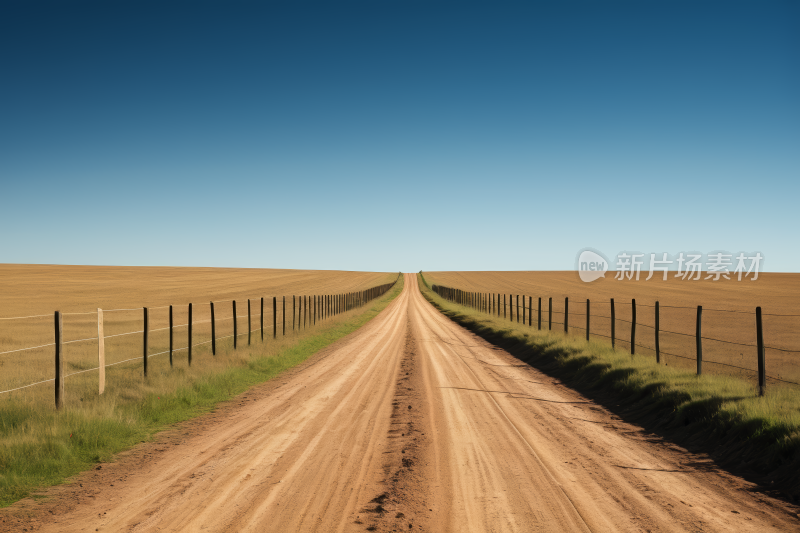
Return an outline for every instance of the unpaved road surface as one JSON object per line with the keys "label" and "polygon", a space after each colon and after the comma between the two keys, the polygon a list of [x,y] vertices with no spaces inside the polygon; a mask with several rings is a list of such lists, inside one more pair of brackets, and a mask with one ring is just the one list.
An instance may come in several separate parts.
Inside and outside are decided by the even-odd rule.
{"label": "unpaved road surface", "polygon": [[[753,486],[717,469],[708,459],[689,453],[624,422],[592,402],[449,321],[422,298],[413,275],[407,275],[404,293],[368,325],[271,383],[254,389],[216,410],[124,455],[119,461],[82,475],[71,485],[55,490],[51,503],[21,505],[4,515],[3,527],[45,531],[238,531],[271,532],[430,531],[434,532],[587,531],[800,531],[795,508],[751,490]],[[26,508],[33,518],[19,519]]]}

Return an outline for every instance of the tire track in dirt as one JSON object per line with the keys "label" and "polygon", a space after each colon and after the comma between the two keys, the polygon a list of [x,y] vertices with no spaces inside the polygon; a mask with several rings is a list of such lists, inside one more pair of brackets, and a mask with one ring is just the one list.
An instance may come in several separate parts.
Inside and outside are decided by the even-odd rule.
{"label": "tire track in dirt", "polygon": [[431,488],[427,481],[436,474],[432,471],[430,430],[428,411],[428,399],[425,393],[424,380],[418,359],[419,355],[415,340],[407,326],[403,356],[396,380],[394,398],[392,404],[391,423],[384,446],[382,472],[384,490],[368,502],[354,520],[354,524],[363,524],[367,531],[436,531],[431,526]]}

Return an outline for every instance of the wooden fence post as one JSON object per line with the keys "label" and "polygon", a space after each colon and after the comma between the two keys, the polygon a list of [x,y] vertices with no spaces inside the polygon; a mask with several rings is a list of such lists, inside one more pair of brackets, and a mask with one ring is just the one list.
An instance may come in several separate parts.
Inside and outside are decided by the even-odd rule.
{"label": "wooden fence post", "polygon": [[260,323],[261,339],[263,343],[264,335],[264,299],[262,296],[260,299]]}
{"label": "wooden fence post", "polygon": [[757,347],[758,369],[758,382],[759,396],[764,396],[766,389],[766,376],[765,353],[765,349],[763,336],[762,319],[762,312],[760,306],[756,308],[757,336]]}
{"label": "wooden fence post", "polygon": [[506,298],[506,294],[503,294],[503,317],[504,319],[507,318],[507,313]]}
{"label": "wooden fence post", "polygon": [[590,301],[591,300],[587,299],[586,304],[586,341],[588,342],[590,339]]}
{"label": "wooden fence post", "polygon": [[276,339],[277,337],[277,317],[276,319],[277,311],[277,299],[274,295],[273,300],[273,338]]}
{"label": "wooden fence post", "polygon": [[[520,321],[520,306],[519,295],[516,295],[516,320],[518,324]],[[523,302],[523,309],[524,307],[524,300]]]}
{"label": "wooden fence post", "polygon": [[55,311],[54,315],[55,335],[55,392],[55,406],[57,410],[61,408],[63,404],[64,392],[63,356],[63,321],[61,311]]}
{"label": "wooden fence post", "polygon": [[565,301],[564,322],[564,332],[568,334],[568,319],[569,315],[568,308],[568,297],[565,297]]}
{"label": "wooden fence post", "polygon": [[215,315],[214,302],[212,301],[210,302],[211,322],[211,333],[212,355],[216,356],[216,342],[215,319]]}
{"label": "wooden fence post", "polygon": [[612,348],[615,348],[615,307],[614,298],[611,298],[610,303],[611,319],[611,340]]}
{"label": "wooden fence post", "polygon": [[104,336],[104,318],[102,309],[98,308],[97,313],[98,339],[98,359],[99,381],[99,394],[102,395],[105,388],[105,359]]}
{"label": "wooden fence post", "polygon": [[148,360],[149,328],[149,317],[148,308],[144,306],[143,311],[143,372],[145,377],[149,376],[148,375]]}
{"label": "wooden fence post", "polygon": [[294,332],[295,328],[295,317],[297,309],[296,308],[296,297],[294,294],[292,297],[292,308],[293,312],[292,319],[292,329]]}
{"label": "wooden fence post", "polygon": [[173,331],[174,326],[173,317],[173,307],[171,304],[169,307],[169,355],[170,367],[174,366],[173,365]]}
{"label": "wooden fence post", "polygon": [[286,298],[284,295],[282,298],[282,324],[283,336],[287,335],[286,334]]}
{"label": "wooden fence post", "polygon": [[188,305],[188,365],[191,366],[192,359],[193,323],[193,307],[191,302]]}
{"label": "wooden fence post", "polygon": [[697,306],[696,329],[696,343],[697,375],[702,375],[702,342],[701,338],[702,310],[702,306]]}
{"label": "wooden fence post", "polygon": [[632,304],[631,302],[632,307],[631,334],[630,351],[631,355],[635,355],[635,343],[636,321],[636,310],[635,299],[632,299]]}
{"label": "wooden fence post", "polygon": [[248,319],[248,345],[252,344],[251,343],[252,326],[251,321],[251,301],[248,297],[247,301]]}
{"label": "wooden fence post", "polygon": [[537,322],[538,330],[541,331],[542,327],[542,298],[538,296]]}
{"label": "wooden fence post", "polygon": [[659,303],[657,300],[655,303],[655,338],[656,360],[657,364],[661,363],[660,362],[660,310]]}
{"label": "wooden fence post", "polygon": [[552,297],[549,297],[548,321],[548,330],[552,330]]}

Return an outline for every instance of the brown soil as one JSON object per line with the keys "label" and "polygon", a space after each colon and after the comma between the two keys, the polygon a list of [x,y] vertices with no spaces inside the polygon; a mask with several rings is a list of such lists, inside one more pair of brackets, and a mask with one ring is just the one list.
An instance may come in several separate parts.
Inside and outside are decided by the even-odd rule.
{"label": "brown soil", "polygon": [[381,314],[358,331],[326,349],[300,367],[225,404],[215,412],[185,424],[91,472],[80,475],[69,485],[52,489],[44,501],[27,500],[1,512],[0,531],[336,531],[738,531],[799,530],[798,509],[755,491],[753,486],[718,469],[707,457],[690,453],[621,420],[598,405],[447,320],[422,298],[413,275],[408,275],[403,293]]}
{"label": "brown soil", "polygon": [[[97,366],[97,308],[104,308],[106,363],[111,364],[137,357],[141,352],[141,336],[125,334],[142,330],[143,306],[149,307],[150,353],[162,353],[169,348],[169,305],[173,305],[175,348],[184,348],[188,343],[188,303],[193,302],[193,345],[211,340],[210,301],[214,301],[217,339],[233,335],[233,299],[237,300],[238,333],[248,331],[248,299],[251,300],[251,323],[256,338],[261,338],[260,325],[263,320],[265,332],[271,333],[273,324],[272,297],[277,296],[276,322],[282,335],[283,300],[286,296],[287,331],[291,336],[308,327],[294,327],[293,318],[300,309],[293,300],[293,296],[309,298],[314,295],[352,292],[395,281],[397,274],[364,272],[164,267],[117,267],[29,265],[0,265],[0,352],[13,352],[0,356],[0,392],[53,378],[53,348],[48,346],[54,339],[53,311],[64,311],[63,324],[64,341],[75,341],[65,346],[67,374]],[[16,397],[38,402],[51,391],[40,386],[13,393]],[[19,320],[2,320],[3,317],[26,316],[43,315]],[[156,365],[168,365],[163,356],[152,361]],[[210,350],[208,344],[197,347],[197,354]],[[96,379],[96,373],[71,379]],[[263,318],[261,312],[261,298],[265,298]],[[21,349],[42,346],[32,350]]]}
{"label": "brown soil", "polygon": [[[509,294],[520,295],[533,298],[533,326],[536,327],[538,298],[542,298],[543,328],[548,328],[548,299],[553,298],[553,329],[563,331],[565,297],[569,297],[569,325],[571,333],[584,337],[586,300],[591,300],[591,331],[597,340],[607,340],[610,335],[610,299],[615,298],[617,320],[616,327],[617,346],[629,350],[631,309],[631,300],[636,298],[637,314],[636,353],[654,356],[654,305],[657,300],[660,304],[661,351],[675,356],[664,355],[665,364],[694,368],[695,340],[696,306],[703,305],[702,324],[703,336],[739,344],[730,344],[707,340],[703,342],[704,372],[733,374],[753,379],[757,368],[756,348],[755,307],[762,306],[765,342],[769,346],[797,351],[790,353],[767,349],[767,371],[770,376],[800,383],[800,369],[797,364],[800,353],[800,338],[796,335],[800,327],[800,274],[761,273],[756,281],[731,279],[688,281],[669,275],[666,281],[661,279],[662,273],[656,272],[651,280],[645,282],[648,272],[643,272],[639,280],[614,280],[615,272],[608,272],[605,277],[590,283],[582,282],[575,271],[557,272],[425,272],[426,281],[469,291]],[[749,369],[744,371],[715,362]],[[786,313],[794,316],[773,316]],[[734,313],[720,310],[740,311]]]}
{"label": "brown soil", "polygon": [[361,272],[270,269],[168,267],[127,267],[0,264],[0,317],[21,316],[53,313],[56,309],[65,312],[92,312],[99,308],[103,309],[153,307],[167,305],[206,304],[210,301],[255,298],[297,294],[327,294],[354,291],[393,281],[397,274]]}

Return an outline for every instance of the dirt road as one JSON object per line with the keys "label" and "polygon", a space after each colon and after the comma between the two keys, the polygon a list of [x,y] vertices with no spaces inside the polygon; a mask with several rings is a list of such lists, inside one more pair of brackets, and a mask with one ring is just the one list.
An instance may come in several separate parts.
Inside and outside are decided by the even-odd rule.
{"label": "dirt road", "polygon": [[447,320],[422,298],[413,275],[407,276],[404,292],[375,320],[280,379],[244,394],[220,409],[128,454],[118,462],[86,474],[54,497],[63,503],[28,524],[29,530],[54,531],[431,531],[435,532],[578,531],[791,531],[800,529],[800,522],[787,505],[749,490],[752,486],[716,469],[712,463],[649,435]]}

